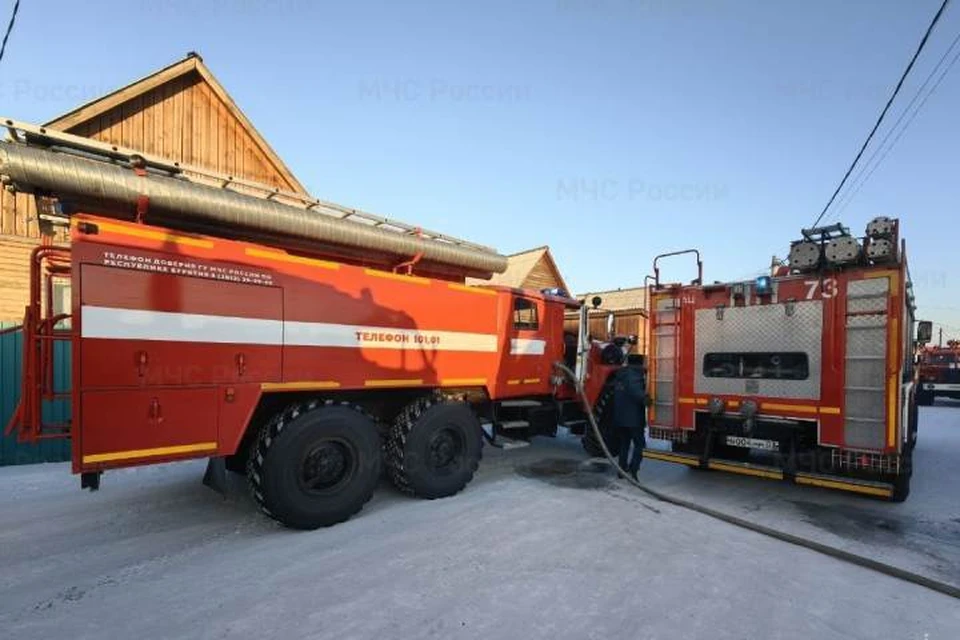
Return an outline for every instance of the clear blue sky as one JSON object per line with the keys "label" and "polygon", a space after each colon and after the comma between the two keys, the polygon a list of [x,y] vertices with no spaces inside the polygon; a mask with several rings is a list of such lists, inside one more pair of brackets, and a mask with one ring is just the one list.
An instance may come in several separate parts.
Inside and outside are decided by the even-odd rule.
{"label": "clear blue sky", "polygon": [[[813,0],[802,2],[747,0],[549,0],[468,2],[315,2],[300,0],[66,2],[22,0],[20,19],[0,68],[0,114],[30,121],[46,120],[196,50],[312,194],[495,246],[505,253],[549,243],[569,285],[577,291],[640,285],[656,252],[696,246],[704,251],[708,280],[743,278],[763,270],[818,213],[855,153],[936,9],[939,0]],[[958,63],[880,167],[839,216],[858,233],[873,215],[900,216],[908,243],[921,315],[949,325],[944,333],[960,337],[960,273],[955,230],[960,192],[960,69]],[[960,29],[960,6],[949,7],[902,95],[901,109]],[[13,0],[0,0],[0,19],[4,24]],[[674,276],[689,278],[689,264],[678,264]]]}

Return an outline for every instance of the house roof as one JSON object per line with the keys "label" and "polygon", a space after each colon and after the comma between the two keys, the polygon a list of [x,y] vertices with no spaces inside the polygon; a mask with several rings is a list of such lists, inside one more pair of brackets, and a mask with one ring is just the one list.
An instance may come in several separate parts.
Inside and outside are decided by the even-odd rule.
{"label": "house roof", "polygon": [[581,300],[589,299],[598,294],[602,299],[602,309],[609,311],[647,310],[647,289],[643,287],[630,288],[601,291],[579,294],[576,297]]}
{"label": "house roof", "polygon": [[507,256],[508,264],[506,271],[495,275],[489,280],[468,279],[468,284],[491,285],[497,285],[518,288],[523,287],[533,272],[542,261],[546,261],[546,267],[564,292],[570,292],[551,254],[548,246],[542,246]]}
{"label": "house roof", "polygon": [[290,184],[291,190],[306,194],[306,190],[272,148],[243,113],[224,88],[215,78],[198,54],[190,51],[185,58],[116,90],[86,103],[48,122],[44,126],[68,132],[72,129],[81,125],[120,105],[145,94],[160,86],[192,73],[198,74],[202,81],[206,83],[231,115],[240,122],[277,172]]}

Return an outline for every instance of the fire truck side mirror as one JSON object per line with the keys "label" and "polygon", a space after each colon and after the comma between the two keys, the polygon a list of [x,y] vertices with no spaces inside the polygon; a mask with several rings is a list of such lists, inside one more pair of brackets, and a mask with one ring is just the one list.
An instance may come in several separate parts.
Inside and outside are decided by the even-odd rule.
{"label": "fire truck side mirror", "polygon": [[591,303],[594,309],[595,309],[599,308],[602,303],[602,298],[599,296],[595,296],[591,299]]}
{"label": "fire truck side mirror", "polygon": [[927,344],[932,338],[933,329],[931,321],[919,321],[917,327],[917,342],[920,344]]}

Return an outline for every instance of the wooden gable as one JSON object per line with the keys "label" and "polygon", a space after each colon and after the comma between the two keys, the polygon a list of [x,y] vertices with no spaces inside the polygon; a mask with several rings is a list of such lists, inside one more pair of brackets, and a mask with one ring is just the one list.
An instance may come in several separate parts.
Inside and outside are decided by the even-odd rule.
{"label": "wooden gable", "polygon": [[[196,54],[191,55],[148,76],[77,108],[44,124],[47,127],[160,156],[182,163],[274,186],[284,190],[306,195],[305,189],[234,102]],[[0,265],[0,319],[20,319],[27,298],[25,282],[28,266],[24,257],[38,241],[40,233],[34,196],[0,191]]]}
{"label": "wooden gable", "polygon": [[490,280],[468,279],[468,284],[479,285],[492,284],[524,289],[539,290],[551,288],[559,288],[569,293],[565,283],[553,258],[548,247],[544,246],[522,252],[508,256],[508,265],[506,271],[500,274],[494,274]]}
{"label": "wooden gable", "polygon": [[[183,60],[48,122],[44,126],[157,155],[183,163],[305,194],[305,189],[244,115],[197,55],[192,54]],[[34,237],[39,235],[34,204],[30,196],[6,194],[0,203],[0,234]]]}
{"label": "wooden gable", "polygon": [[539,259],[536,261],[523,281],[522,287],[527,289],[540,290],[551,288],[558,288],[566,290],[566,286],[558,269],[550,254],[548,249],[545,249]]}

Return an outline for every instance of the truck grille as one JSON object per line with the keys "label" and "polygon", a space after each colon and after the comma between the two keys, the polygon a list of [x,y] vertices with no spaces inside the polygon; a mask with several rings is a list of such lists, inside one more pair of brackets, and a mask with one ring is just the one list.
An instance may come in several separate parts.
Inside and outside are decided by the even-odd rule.
{"label": "truck grille", "polygon": [[899,455],[895,454],[890,455],[835,450],[831,451],[831,464],[834,469],[849,471],[870,471],[882,473],[899,474],[901,465],[901,459]]}

